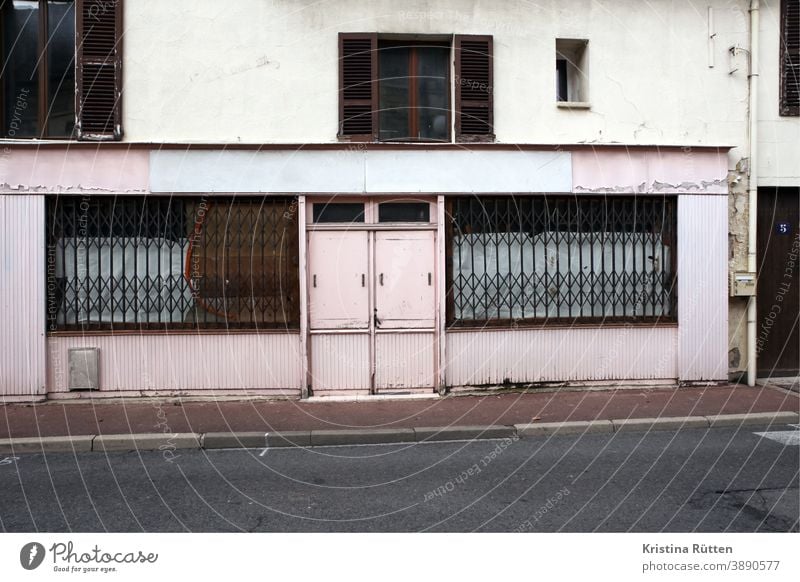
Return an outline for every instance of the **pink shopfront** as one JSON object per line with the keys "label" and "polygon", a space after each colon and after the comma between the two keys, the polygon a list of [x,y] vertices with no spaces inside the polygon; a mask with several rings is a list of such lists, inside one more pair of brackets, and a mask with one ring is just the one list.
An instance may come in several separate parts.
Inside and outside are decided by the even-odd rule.
{"label": "pink shopfront", "polygon": [[727,379],[727,247],[728,225],[727,149],[703,147],[424,145],[215,146],[96,144],[9,144],[3,157],[0,202],[0,300],[4,321],[0,347],[0,393],[6,401],[125,395],[255,395],[296,397],[431,393],[510,386],[634,384],[661,385],[718,381]]}

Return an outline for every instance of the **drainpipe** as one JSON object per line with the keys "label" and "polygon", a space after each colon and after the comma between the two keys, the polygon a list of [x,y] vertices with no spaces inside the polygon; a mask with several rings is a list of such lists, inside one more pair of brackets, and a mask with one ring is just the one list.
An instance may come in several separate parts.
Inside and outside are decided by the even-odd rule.
{"label": "drainpipe", "polygon": [[[749,54],[750,58],[749,91],[749,109],[748,113],[749,129],[749,190],[748,204],[749,214],[748,237],[748,271],[755,274],[757,270],[756,246],[758,169],[757,171],[758,151],[758,88],[759,66],[759,0],[750,0],[750,41]],[[748,298],[747,315],[747,382],[749,386],[754,386],[756,382],[756,339],[757,335],[756,318],[756,295]]]}

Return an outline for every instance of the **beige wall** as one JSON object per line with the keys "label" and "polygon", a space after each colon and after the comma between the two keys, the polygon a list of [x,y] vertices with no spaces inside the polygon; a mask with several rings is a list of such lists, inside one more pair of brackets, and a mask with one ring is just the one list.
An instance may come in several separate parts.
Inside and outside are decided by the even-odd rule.
{"label": "beige wall", "polygon": [[[631,144],[740,145],[745,141],[747,90],[746,66],[729,75],[727,47],[733,45],[746,46],[748,21],[745,0],[709,0],[715,7],[715,68],[708,67],[708,35],[706,7],[686,2],[623,0],[604,6],[589,0],[545,0],[535,3],[518,0],[444,0],[440,1],[342,0],[321,3],[309,0],[132,0],[126,3],[125,66],[125,140],[266,143],[335,142],[338,118],[337,33],[345,31],[375,31],[385,33],[492,33],[495,50],[495,127],[498,141],[516,143],[622,142]],[[556,108],[554,93],[554,46],[556,37],[588,39],[590,111]]]}

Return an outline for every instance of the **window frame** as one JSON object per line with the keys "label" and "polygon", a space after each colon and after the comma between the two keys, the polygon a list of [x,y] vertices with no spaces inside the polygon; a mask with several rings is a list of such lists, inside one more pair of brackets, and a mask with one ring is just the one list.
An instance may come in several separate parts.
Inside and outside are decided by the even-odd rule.
{"label": "window frame", "polygon": [[[437,228],[438,214],[438,208],[435,196],[429,195],[407,195],[399,194],[394,196],[378,195],[366,198],[362,197],[341,195],[332,197],[321,196],[307,197],[306,231],[319,230],[428,230]],[[387,203],[405,203],[410,202],[427,204],[429,208],[429,222],[403,222],[399,221],[379,222],[379,205]],[[364,222],[314,222],[314,206],[319,205],[325,206],[333,203],[364,203]]]}
{"label": "window frame", "polygon": [[[453,82],[451,70],[453,55],[453,48],[452,41],[413,39],[406,40],[390,39],[382,38],[379,34],[378,39],[378,54],[376,68],[376,77],[374,81],[376,85],[378,114],[375,131],[379,143],[451,143],[453,138],[452,113]],[[422,47],[434,47],[446,49],[448,55],[446,65],[446,100],[447,104],[446,117],[447,136],[443,140],[415,138],[411,137],[382,139],[380,136],[381,132],[380,115],[380,89],[382,78],[380,52],[387,48],[409,48],[408,71],[416,73],[417,49]],[[417,84],[418,76],[412,73],[409,77],[409,98],[408,107],[409,111],[408,128],[409,135],[413,135],[419,124],[419,108],[417,104]]]}
{"label": "window frame", "polygon": [[[429,144],[490,143],[496,140],[494,118],[494,56],[492,35],[455,34],[383,34],[363,32],[338,32],[338,47],[339,118],[336,138],[341,142],[378,143],[425,143]],[[404,42],[432,42],[443,41],[450,46],[449,79],[449,141],[427,140],[383,140],[379,139],[378,50],[379,39],[383,41],[398,40]]]}
{"label": "window frame", "polygon": [[[518,196],[496,196],[484,197],[474,196],[447,197],[445,201],[445,312],[444,317],[446,329],[452,331],[487,328],[538,328],[574,326],[598,327],[609,326],[664,326],[673,327],[678,324],[678,254],[680,250],[677,243],[677,196],[669,195],[638,198],[657,198],[669,206],[670,221],[667,225],[666,235],[669,242],[669,283],[663,284],[663,292],[667,294],[671,311],[670,315],[614,316],[593,316],[502,318],[470,319],[455,319],[455,313],[453,240],[455,235],[454,202],[459,198],[463,200],[487,198],[508,200],[515,203],[523,198]],[[573,201],[600,199],[596,196],[577,197],[568,195],[547,195],[541,195],[554,203],[562,200]],[[631,195],[600,197],[604,200],[615,199],[636,198]],[[537,198],[541,196],[529,196],[524,198]]]}
{"label": "window frame", "polygon": [[557,77],[556,103],[558,107],[584,109],[589,109],[591,100],[590,93],[589,66],[589,38],[555,38],[555,53]]}
{"label": "window frame", "polygon": [[[77,112],[76,101],[73,99],[73,117],[75,122],[71,136],[49,135],[48,130],[49,122],[48,115],[49,107],[48,82],[49,64],[47,39],[49,38],[49,9],[48,0],[37,0],[38,4],[37,67],[37,124],[39,128],[37,135],[31,136],[15,136],[10,138],[5,135],[7,131],[6,118],[6,105],[5,76],[0,81],[0,125],[3,139],[17,139],[21,140],[44,139],[64,141],[74,141],[77,137]],[[73,8],[74,30],[72,67],[75,75],[75,82],[77,86],[77,60],[76,55],[79,0],[73,0],[72,4]],[[5,27],[6,10],[0,8],[0,37]],[[2,61],[5,62],[5,54],[3,46]]]}
{"label": "window frame", "polygon": [[[298,214],[291,209],[295,199],[287,196],[247,196],[192,194],[153,198],[141,196],[67,195],[46,198],[46,268],[45,318],[48,335],[73,336],[77,334],[105,335],[123,333],[295,333],[299,331],[301,310]],[[212,245],[197,229],[215,204],[229,220],[236,203],[258,209],[257,217],[248,224],[257,229],[271,213],[281,218],[290,236],[265,235],[259,251],[262,271],[270,264],[274,271],[271,276],[254,277],[252,244],[246,244],[257,231],[228,231],[227,222],[222,231],[217,231]],[[276,290],[270,295],[251,295],[250,299],[267,299],[271,307],[247,308],[248,302],[240,293],[204,295],[193,274],[194,262],[192,250],[202,249],[203,273],[199,281],[214,287],[225,273],[224,285],[233,282],[233,289],[252,289],[255,281]],[[115,277],[113,251],[118,248],[131,251],[134,258],[134,270]],[[83,312],[104,313],[108,308],[113,321],[79,321]],[[90,254],[97,253],[98,271],[109,265],[113,271],[98,277],[92,271],[88,276]],[[142,288],[141,266],[149,270],[155,260],[159,261],[157,278],[148,272],[146,277],[153,280]],[[179,208],[158,216],[156,231],[147,207],[152,204],[159,210]],[[96,202],[112,213],[86,218]],[[177,249],[184,255],[182,261],[176,264],[170,256],[168,270],[162,261]],[[136,206],[135,222],[126,221],[126,203]],[[178,322],[161,314],[182,310],[184,318]],[[251,247],[250,264],[239,255],[234,251]],[[171,286],[154,282],[166,279],[183,279],[183,284]],[[91,296],[99,289],[108,289],[109,297],[99,299]],[[114,291],[119,278],[125,281],[121,299]],[[85,249],[86,267],[79,263],[78,248]],[[169,298],[152,298],[153,291],[169,294]],[[221,300],[226,306],[220,314],[215,305]],[[62,199],[69,199],[62,211],[57,208]],[[228,234],[240,245],[228,246]],[[113,320],[119,309],[123,312],[122,321]],[[176,235],[172,222],[181,226],[180,236]],[[111,229],[121,225],[126,232],[114,233]],[[248,319],[239,321],[237,316],[249,311]],[[101,253],[109,248],[108,263]],[[158,235],[142,235],[143,228]],[[229,275],[227,269],[235,264],[237,269]],[[233,311],[227,311],[227,301],[232,301]],[[265,256],[279,251],[278,259]],[[266,211],[264,207],[271,202],[275,207]],[[128,234],[127,227],[137,227],[136,231]],[[75,297],[68,304],[67,291]],[[88,291],[85,298],[80,295],[85,286]],[[124,251],[121,259],[123,268],[126,261]],[[59,255],[63,271],[59,274]],[[240,220],[243,225],[252,215]],[[102,243],[84,242],[99,239]],[[65,216],[71,221],[65,227]],[[174,271],[180,267],[180,278]],[[131,290],[136,298],[128,298]],[[150,256],[154,248],[157,256]]]}
{"label": "window frame", "polygon": [[[800,0],[781,0],[779,28],[779,117],[800,117],[800,97],[797,104],[787,104],[788,94],[787,78],[789,73],[787,69],[790,56],[787,44],[786,34],[789,27],[789,4],[793,2],[793,8],[796,12],[796,16],[800,21]],[[793,57],[798,60],[794,63],[796,75],[800,76],[800,25],[794,32],[796,37],[792,39],[798,46]],[[796,78],[792,81],[800,92],[800,78]]]}

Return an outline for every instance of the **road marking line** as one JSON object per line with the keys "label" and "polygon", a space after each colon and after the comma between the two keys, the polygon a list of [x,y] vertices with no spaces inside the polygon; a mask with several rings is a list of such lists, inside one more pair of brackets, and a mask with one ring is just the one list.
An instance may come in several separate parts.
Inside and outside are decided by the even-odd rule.
{"label": "road marking line", "polygon": [[755,432],[754,434],[774,441],[786,446],[800,446],[800,424],[792,424],[788,425],[796,430],[783,431]]}
{"label": "road marking line", "polygon": [[[259,456],[262,457],[266,455],[268,451],[268,446],[265,446],[264,450],[261,452]],[[267,445],[268,441],[268,437],[269,433],[265,431],[264,438],[265,445]]]}

